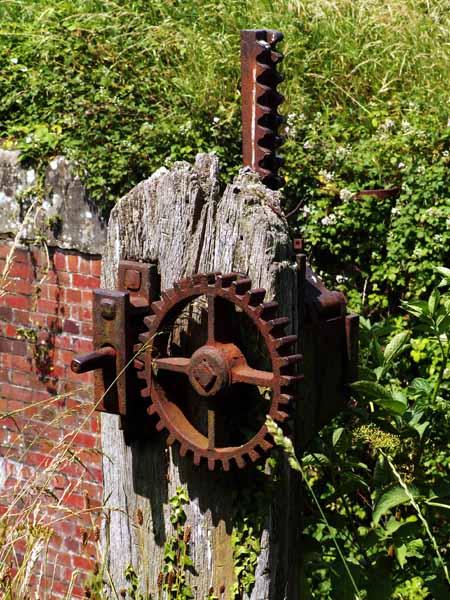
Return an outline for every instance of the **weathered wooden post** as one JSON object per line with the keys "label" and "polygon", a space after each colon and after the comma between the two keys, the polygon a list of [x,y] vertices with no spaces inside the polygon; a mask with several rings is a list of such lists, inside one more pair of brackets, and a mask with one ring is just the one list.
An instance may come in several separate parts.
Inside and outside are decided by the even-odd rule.
{"label": "weathered wooden post", "polygon": [[[254,170],[244,169],[221,195],[218,177],[218,161],[214,155],[198,155],[195,164],[177,163],[170,169],[162,168],[123,197],[111,213],[103,262],[103,289],[95,293],[94,353],[75,360],[72,368],[80,372],[96,367],[96,407],[103,411],[102,426],[105,507],[108,516],[104,533],[105,563],[111,579],[105,578],[113,598],[126,586],[125,571],[132,564],[139,581],[139,587],[153,598],[189,598],[184,578],[194,598],[273,600],[301,598],[301,481],[288,468],[281,454],[266,462],[273,444],[264,423],[268,414],[281,424],[290,423],[298,447],[304,445],[318,425],[337,409],[329,396],[342,398],[349,360],[352,320],[346,317],[343,297],[324,288],[306,268],[303,257],[296,255],[280,205],[280,193],[265,186],[260,179],[276,190],[283,182],[275,173],[280,161],[274,151],[281,141],[275,133],[280,121],[276,108],[281,100],[275,89],[279,79],[275,67],[281,56],[274,48],[281,35],[274,31],[259,30],[242,32],[244,163]],[[185,519],[171,498],[180,496],[180,488],[186,490]]]}

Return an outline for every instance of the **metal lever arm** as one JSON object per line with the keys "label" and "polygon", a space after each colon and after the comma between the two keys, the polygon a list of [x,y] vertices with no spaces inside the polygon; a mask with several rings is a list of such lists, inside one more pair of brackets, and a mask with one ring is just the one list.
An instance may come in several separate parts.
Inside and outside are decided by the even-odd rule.
{"label": "metal lever arm", "polygon": [[71,363],[71,370],[79,374],[98,369],[111,367],[115,364],[116,352],[114,348],[110,346],[107,346],[91,352],[74,358]]}

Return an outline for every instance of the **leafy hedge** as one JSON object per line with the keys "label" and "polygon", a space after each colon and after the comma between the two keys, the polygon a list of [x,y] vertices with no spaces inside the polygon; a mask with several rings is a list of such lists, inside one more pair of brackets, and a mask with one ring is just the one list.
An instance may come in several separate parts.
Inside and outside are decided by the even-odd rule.
{"label": "leafy hedge", "polygon": [[[433,0],[427,3],[410,0],[316,0],[282,0],[273,5],[265,0],[188,0],[115,0],[4,0],[0,5],[0,139],[23,150],[24,159],[39,161],[61,152],[76,160],[87,177],[91,195],[106,213],[120,196],[166,161],[192,159],[197,151],[215,151],[221,158],[225,180],[237,171],[240,161],[239,34],[242,27],[277,27],[285,33],[285,114],[289,116],[286,131],[286,204],[291,207],[304,198],[303,208],[292,225],[305,236],[314,261],[326,272],[334,274],[364,311],[388,311],[402,293],[421,293],[432,281],[431,265],[448,262],[450,200],[448,191],[449,111],[448,85],[450,69],[448,37],[450,20],[447,0]],[[401,185],[400,198],[381,201],[374,198],[352,199],[350,192]]]}

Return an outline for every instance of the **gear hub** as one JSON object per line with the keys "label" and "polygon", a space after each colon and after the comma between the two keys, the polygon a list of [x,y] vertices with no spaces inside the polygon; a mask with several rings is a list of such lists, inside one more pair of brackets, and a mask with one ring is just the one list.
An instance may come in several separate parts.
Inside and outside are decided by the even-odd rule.
{"label": "gear hub", "polygon": [[[289,389],[300,378],[292,372],[296,363],[302,359],[301,355],[290,353],[290,348],[297,342],[297,335],[286,335],[284,331],[289,322],[287,318],[277,316],[278,304],[274,302],[263,302],[265,293],[264,289],[251,289],[251,282],[247,277],[234,273],[224,275],[215,273],[198,275],[176,282],[173,288],[161,293],[161,300],[151,303],[152,315],[143,320],[149,331],[140,336],[143,360],[136,363],[140,378],[147,382],[141,395],[152,400],[147,412],[157,416],[157,430],[168,430],[168,444],[179,441],[181,455],[192,452],[195,465],[206,459],[211,471],[219,463],[228,471],[233,460],[241,469],[249,461],[255,461],[273,445],[265,424],[266,415],[281,423],[288,417],[286,410],[292,399]],[[199,297],[206,298],[206,341],[189,356],[176,356],[171,352],[168,340],[175,322],[184,310]],[[257,396],[265,396],[263,415],[249,438],[236,443],[220,440],[220,432],[227,431],[228,424],[222,422],[236,404],[236,389],[241,389],[238,404],[242,412],[242,405],[251,400],[250,387],[256,389]],[[233,325],[228,321],[230,307],[245,317],[263,342],[270,367],[265,370],[250,366],[244,350],[239,347],[243,338],[233,339]],[[195,397],[198,405],[206,411],[203,428],[193,423],[186,406]],[[251,413],[251,409],[244,406],[244,413]]]}

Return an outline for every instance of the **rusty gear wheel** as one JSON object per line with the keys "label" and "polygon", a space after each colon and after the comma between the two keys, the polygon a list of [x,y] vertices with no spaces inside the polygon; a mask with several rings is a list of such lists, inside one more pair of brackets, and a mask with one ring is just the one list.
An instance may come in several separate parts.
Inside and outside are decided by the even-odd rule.
{"label": "rusty gear wheel", "polygon": [[[151,401],[148,412],[157,416],[157,430],[168,430],[168,444],[179,441],[181,457],[192,451],[194,463],[198,465],[205,458],[211,471],[220,462],[225,470],[229,470],[232,459],[241,469],[249,461],[255,461],[274,445],[265,425],[265,416],[269,415],[277,422],[282,423],[288,416],[286,409],[293,399],[288,389],[300,378],[292,373],[293,366],[303,357],[297,354],[289,354],[289,349],[298,340],[296,335],[285,335],[284,330],[290,319],[277,316],[278,303],[274,302],[264,303],[265,289],[251,289],[251,282],[247,277],[234,273],[224,275],[215,273],[192,276],[175,283],[173,288],[163,292],[159,301],[151,303],[152,315],[144,319],[148,331],[139,337],[144,344],[141,363],[135,363],[140,372],[138,376],[146,381],[147,386],[140,394]],[[232,397],[231,390],[238,384],[253,386],[269,391],[271,397],[263,419],[255,435],[240,445],[216,445],[216,407]],[[201,295],[207,298],[207,334],[206,343],[197,348],[190,357],[171,356],[167,348],[167,331],[188,305]],[[222,310],[231,303],[233,309],[245,314],[264,342],[272,370],[260,370],[251,367],[239,347],[228,338],[231,325]],[[177,400],[181,395],[179,385],[170,393],[165,389],[173,385],[176,374],[189,382],[199,400],[207,403],[207,424],[201,432],[188,418]]]}

